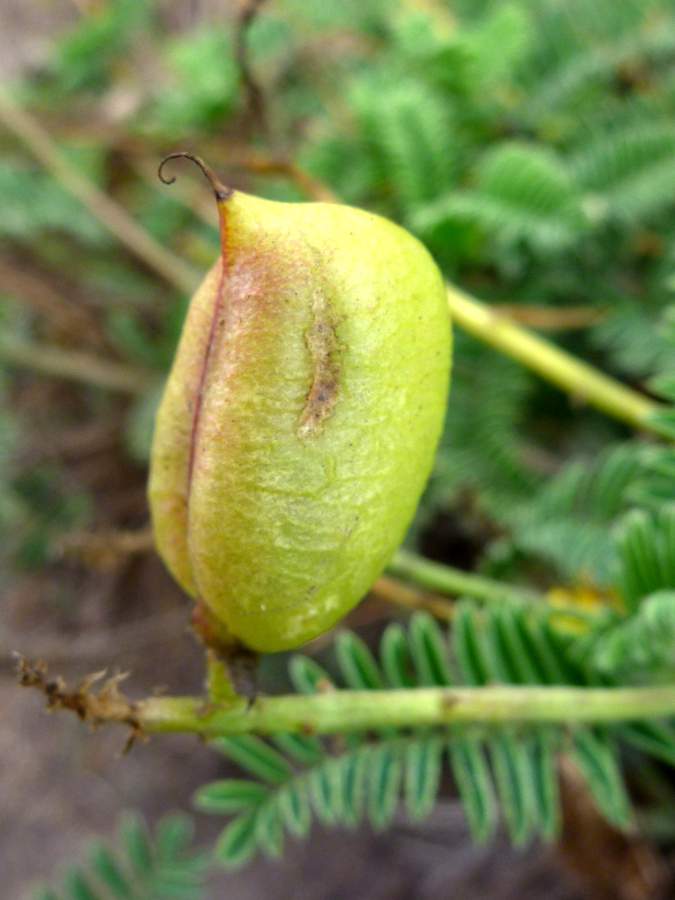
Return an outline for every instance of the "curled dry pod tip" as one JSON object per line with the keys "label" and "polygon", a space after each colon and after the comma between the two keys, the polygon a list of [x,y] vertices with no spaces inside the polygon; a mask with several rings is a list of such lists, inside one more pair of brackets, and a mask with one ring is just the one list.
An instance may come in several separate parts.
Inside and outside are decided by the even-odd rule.
{"label": "curled dry pod tip", "polygon": [[327,630],[359,601],[373,583],[404,536],[431,469],[444,418],[451,357],[450,324],[442,277],[425,248],[402,228],[376,215],[337,204],[270,202],[223,187],[200,159],[190,156],[211,180],[219,207],[222,253],[192,300],[157,418],[152,451],[149,495],[156,546],[177,581],[207,609],[220,634],[257,652],[293,648]]}

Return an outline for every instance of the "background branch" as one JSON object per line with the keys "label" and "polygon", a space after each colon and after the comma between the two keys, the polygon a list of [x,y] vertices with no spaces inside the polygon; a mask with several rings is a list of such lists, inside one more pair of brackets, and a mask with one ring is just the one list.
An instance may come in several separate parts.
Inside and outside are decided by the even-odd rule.
{"label": "background branch", "polygon": [[13,102],[6,91],[0,87],[0,124],[19,138],[32,154],[72,196],[76,197],[102,225],[120,241],[131,253],[172,286],[186,293],[192,293],[200,281],[199,275],[151,236],[121,207],[105,193],[87,179],[63,157],[58,147],[44,128],[30,115]]}

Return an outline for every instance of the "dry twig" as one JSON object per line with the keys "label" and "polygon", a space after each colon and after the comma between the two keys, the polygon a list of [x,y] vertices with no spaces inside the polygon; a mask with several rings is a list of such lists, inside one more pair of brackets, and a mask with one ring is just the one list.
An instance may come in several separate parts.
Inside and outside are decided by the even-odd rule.
{"label": "dry twig", "polygon": [[35,688],[47,697],[47,707],[50,712],[61,709],[73,711],[82,721],[88,721],[93,727],[105,723],[112,722],[128,725],[130,732],[124,750],[128,751],[138,737],[145,736],[136,705],[119,692],[119,684],[127,676],[119,673],[107,679],[96,694],[91,691],[92,685],[104,678],[106,672],[97,672],[83,679],[75,690],[69,689],[61,677],[50,679],[46,665],[42,662],[32,664],[19,654],[19,685]]}
{"label": "dry twig", "polygon": [[43,344],[5,335],[0,340],[0,359],[7,364],[20,368],[25,368],[52,377],[60,378],[133,395],[146,392],[152,384],[152,378],[137,367],[111,361],[80,351],[66,350],[59,346]]}
{"label": "dry twig", "polygon": [[41,164],[70,194],[78,199],[98,221],[140,260],[164,280],[179,290],[191,294],[199,282],[199,278],[192,269],[160,244],[121,207],[104,192],[86,178],[63,157],[58,147],[44,128],[28,113],[16,105],[4,90],[0,87],[0,124],[19,138]]}

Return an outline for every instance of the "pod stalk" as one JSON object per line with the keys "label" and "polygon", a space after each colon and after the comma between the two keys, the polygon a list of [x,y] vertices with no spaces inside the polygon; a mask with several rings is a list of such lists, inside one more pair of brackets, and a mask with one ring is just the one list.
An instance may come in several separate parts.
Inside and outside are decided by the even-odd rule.
{"label": "pod stalk", "polygon": [[158,176],[161,182],[167,185],[175,183],[177,177],[165,178],[163,170],[166,164],[170,161],[178,159],[187,159],[196,164],[210,183],[216,199],[219,204],[225,202],[232,196],[233,192],[232,188],[223,184],[211,169],[199,156],[186,152],[181,151],[166,156],[160,164],[158,170]]}

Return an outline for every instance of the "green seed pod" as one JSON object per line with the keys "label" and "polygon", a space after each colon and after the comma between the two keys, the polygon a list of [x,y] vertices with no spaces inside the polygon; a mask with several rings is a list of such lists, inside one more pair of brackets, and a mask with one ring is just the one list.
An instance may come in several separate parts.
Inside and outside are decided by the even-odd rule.
{"label": "green seed pod", "polygon": [[215,188],[221,220],[222,254],[193,298],[157,418],[152,451],[149,493],[154,533],[159,553],[184,589],[204,604],[222,632],[254,651],[271,652],[295,647],[327,630],[363,597],[403,538],[428,477],[443,424],[449,380],[452,332],[441,274],[423,246],[397,225],[364,211],[329,203],[275,203],[224,188],[197,158]]}

